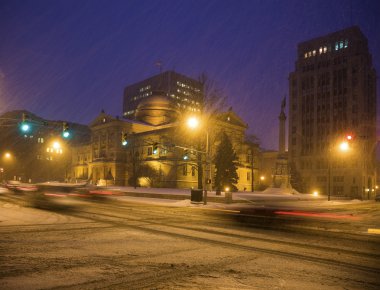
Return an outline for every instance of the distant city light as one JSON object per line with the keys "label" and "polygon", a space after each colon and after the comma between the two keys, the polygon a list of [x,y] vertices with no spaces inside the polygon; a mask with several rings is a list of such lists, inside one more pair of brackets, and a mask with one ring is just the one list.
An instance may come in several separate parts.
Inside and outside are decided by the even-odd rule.
{"label": "distant city light", "polygon": [[317,197],[319,195],[318,191],[314,191],[313,194],[313,196]]}

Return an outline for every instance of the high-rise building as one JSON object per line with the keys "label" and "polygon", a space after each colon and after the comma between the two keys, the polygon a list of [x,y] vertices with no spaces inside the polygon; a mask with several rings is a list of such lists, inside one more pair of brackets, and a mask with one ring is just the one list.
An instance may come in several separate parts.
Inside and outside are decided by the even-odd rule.
{"label": "high-rise building", "polygon": [[203,98],[203,86],[201,82],[180,74],[174,71],[167,71],[131,85],[128,85],[124,90],[123,114],[124,118],[131,119],[135,119],[136,110],[141,101],[149,97],[158,92],[171,99],[176,108],[182,111],[189,111],[196,112],[200,111]]}
{"label": "high-rise building", "polygon": [[290,73],[289,80],[289,157],[293,178],[299,178],[294,183],[303,185],[303,191],[318,191],[329,196],[346,196],[364,199],[373,198],[375,194],[375,186],[376,172],[375,167],[377,138],[376,133],[376,72],[372,63],[372,57],[369,51],[367,39],[358,27],[355,26],[298,44],[297,58],[294,72]]}

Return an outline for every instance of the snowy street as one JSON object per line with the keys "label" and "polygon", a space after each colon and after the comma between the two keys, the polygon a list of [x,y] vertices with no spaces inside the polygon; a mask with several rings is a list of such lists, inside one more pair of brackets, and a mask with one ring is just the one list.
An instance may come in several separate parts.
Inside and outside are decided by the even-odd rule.
{"label": "snowy street", "polygon": [[323,200],[315,200],[312,212],[306,201],[280,202],[274,198],[270,205],[239,203],[210,203],[206,206],[190,203],[189,199],[175,200],[122,196],[113,197],[98,201],[67,199],[58,207],[39,209],[22,206],[3,195],[0,202],[1,261],[0,282],[3,289],[47,289],[51,288],[78,289],[110,288],[115,289],[325,289],[379,289],[380,234],[366,232],[365,227],[375,228],[380,204],[375,202],[337,201],[327,206]]}

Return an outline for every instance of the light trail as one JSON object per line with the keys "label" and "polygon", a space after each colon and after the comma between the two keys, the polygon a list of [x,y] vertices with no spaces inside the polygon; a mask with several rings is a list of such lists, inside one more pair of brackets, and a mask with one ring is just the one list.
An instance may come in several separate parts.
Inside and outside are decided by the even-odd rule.
{"label": "light trail", "polygon": [[361,218],[351,215],[343,215],[328,213],[305,212],[298,211],[275,211],[275,214],[282,215],[302,216],[307,217],[317,217],[339,219],[347,219],[360,220]]}

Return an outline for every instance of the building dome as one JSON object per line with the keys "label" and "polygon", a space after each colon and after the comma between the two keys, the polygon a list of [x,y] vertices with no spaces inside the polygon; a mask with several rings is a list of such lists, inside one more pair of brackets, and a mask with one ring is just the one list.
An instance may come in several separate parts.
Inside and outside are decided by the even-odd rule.
{"label": "building dome", "polygon": [[160,93],[153,93],[152,96],[141,101],[137,108],[135,117],[139,121],[152,125],[156,126],[166,124],[175,121],[178,116],[178,112],[173,105],[173,102],[162,94]]}

